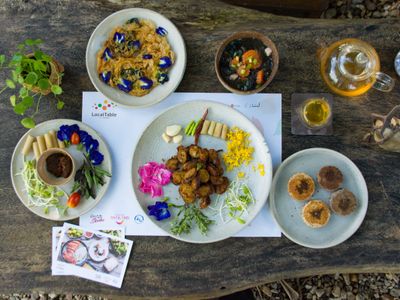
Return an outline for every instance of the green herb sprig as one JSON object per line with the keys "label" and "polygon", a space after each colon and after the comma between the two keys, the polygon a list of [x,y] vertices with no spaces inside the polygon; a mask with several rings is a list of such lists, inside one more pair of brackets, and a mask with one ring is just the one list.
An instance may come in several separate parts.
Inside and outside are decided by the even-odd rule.
{"label": "green herb sprig", "polygon": [[22,119],[21,123],[24,127],[29,128],[35,127],[35,123],[34,118],[39,111],[40,103],[42,96],[51,92],[57,101],[57,109],[62,109],[65,103],[57,97],[63,92],[62,88],[58,85],[63,74],[59,71],[56,83],[50,80],[51,66],[55,67],[55,63],[52,57],[42,52],[37,46],[43,43],[41,39],[28,39],[17,46],[18,49],[7,62],[4,54],[0,54],[0,69],[8,69],[11,75],[5,81],[5,86],[0,90],[0,94],[7,89],[14,91],[10,98],[10,102],[13,107],[16,114],[23,115],[32,107],[34,111],[28,116]]}
{"label": "green herb sprig", "polygon": [[76,172],[75,177],[75,182],[72,188],[71,193],[75,192],[79,192],[82,197],[87,199],[91,196],[94,200],[98,194],[96,192],[98,187],[105,184],[105,176],[111,177],[111,174],[107,171],[98,166],[94,166],[87,155],[84,155],[84,160],[83,164],[80,169]]}
{"label": "green herb sprig", "polygon": [[206,215],[204,215],[198,207],[194,205],[176,205],[170,203],[169,206],[179,208],[177,215],[171,224],[171,232],[178,236],[182,234],[189,234],[194,224],[196,224],[201,233],[205,235],[208,231],[209,226],[215,222],[209,219]]}

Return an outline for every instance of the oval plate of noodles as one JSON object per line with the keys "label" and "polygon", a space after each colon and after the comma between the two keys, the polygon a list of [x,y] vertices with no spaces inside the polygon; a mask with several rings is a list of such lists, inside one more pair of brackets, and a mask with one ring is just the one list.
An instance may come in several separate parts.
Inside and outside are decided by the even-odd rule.
{"label": "oval plate of noodles", "polygon": [[[96,28],[89,39],[86,51],[86,65],[89,77],[95,88],[107,98],[124,106],[135,108],[150,106],[161,101],[175,91],[182,79],[186,66],[186,50],[183,38],[174,24],[164,16],[151,10],[140,8],[131,8],[118,11],[105,18]],[[165,67],[165,56],[171,60],[171,66]],[[110,52],[105,55],[105,48],[109,48]],[[118,34],[122,32],[123,36]]]}

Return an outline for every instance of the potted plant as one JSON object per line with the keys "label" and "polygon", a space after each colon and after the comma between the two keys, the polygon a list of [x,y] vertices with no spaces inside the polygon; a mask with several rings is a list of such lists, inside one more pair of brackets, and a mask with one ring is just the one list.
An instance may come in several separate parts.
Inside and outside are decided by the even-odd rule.
{"label": "potted plant", "polygon": [[42,52],[37,46],[43,43],[41,39],[28,39],[18,45],[17,50],[7,62],[6,55],[0,55],[0,69],[10,70],[9,77],[5,81],[5,86],[0,90],[0,94],[7,89],[11,90],[15,93],[9,97],[15,113],[19,115],[25,116],[21,121],[22,125],[27,128],[31,128],[35,127],[35,123],[34,118],[39,111],[40,103],[42,97],[52,93],[56,100],[58,109],[62,109],[65,103],[57,97],[64,92],[60,86],[64,68],[60,63],[50,56]]}

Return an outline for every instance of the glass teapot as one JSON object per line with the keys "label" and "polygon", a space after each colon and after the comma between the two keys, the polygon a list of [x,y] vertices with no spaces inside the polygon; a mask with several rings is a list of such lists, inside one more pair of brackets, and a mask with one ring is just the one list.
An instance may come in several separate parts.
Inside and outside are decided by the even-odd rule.
{"label": "glass teapot", "polygon": [[323,79],[332,91],[340,95],[349,97],[356,96],[366,93],[371,87],[384,92],[388,92],[392,90],[394,86],[394,80],[387,74],[380,72],[380,61],[378,55],[373,47],[364,41],[352,38],[348,38],[336,42],[325,48],[319,50],[319,55],[321,64],[320,67],[321,74]]}

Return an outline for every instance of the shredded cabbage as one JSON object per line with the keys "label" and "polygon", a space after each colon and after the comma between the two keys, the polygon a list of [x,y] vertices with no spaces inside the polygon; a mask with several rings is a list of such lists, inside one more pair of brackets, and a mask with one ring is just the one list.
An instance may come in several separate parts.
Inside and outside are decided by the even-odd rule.
{"label": "shredded cabbage", "polygon": [[222,221],[226,223],[233,219],[242,224],[245,224],[246,222],[243,218],[244,214],[248,215],[248,207],[252,204],[256,202],[250,189],[243,179],[237,178],[231,182],[228,189],[223,195],[219,195],[215,203],[221,203],[219,210],[219,214]]}
{"label": "shredded cabbage", "polygon": [[50,208],[54,207],[57,208],[60,215],[64,215],[66,211],[67,207],[60,204],[60,200],[64,197],[68,196],[62,189],[52,186],[46,184],[42,182],[38,176],[36,169],[36,165],[34,160],[24,161],[24,168],[21,173],[17,174],[22,176],[25,185],[25,189],[28,195],[28,206],[43,207],[46,214],[48,213]]}

